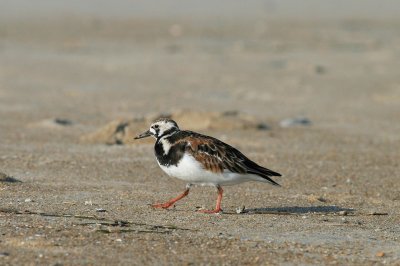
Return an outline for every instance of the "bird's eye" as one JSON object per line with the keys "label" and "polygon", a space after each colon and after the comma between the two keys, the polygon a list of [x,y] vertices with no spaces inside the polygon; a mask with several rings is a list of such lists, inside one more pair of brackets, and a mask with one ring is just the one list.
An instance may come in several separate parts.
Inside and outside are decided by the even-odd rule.
{"label": "bird's eye", "polygon": [[159,125],[154,125],[155,130],[156,129],[159,128]]}

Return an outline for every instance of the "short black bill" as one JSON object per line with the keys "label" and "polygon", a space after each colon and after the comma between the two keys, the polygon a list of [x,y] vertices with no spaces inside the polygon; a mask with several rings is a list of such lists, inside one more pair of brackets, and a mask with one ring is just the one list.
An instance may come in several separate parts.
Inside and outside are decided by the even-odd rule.
{"label": "short black bill", "polygon": [[152,135],[152,132],[149,130],[147,130],[147,131],[135,137],[134,139],[139,139],[147,137]]}

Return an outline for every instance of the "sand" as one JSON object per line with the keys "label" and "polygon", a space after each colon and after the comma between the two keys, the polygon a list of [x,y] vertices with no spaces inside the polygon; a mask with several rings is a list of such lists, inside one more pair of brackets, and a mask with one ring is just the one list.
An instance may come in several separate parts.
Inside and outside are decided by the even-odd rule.
{"label": "sand", "polygon": [[[202,20],[155,18],[108,19],[74,16],[48,19],[6,19],[0,25],[0,251],[0,265],[40,264],[45,265],[223,264],[338,265],[400,265],[400,187],[399,183],[400,141],[400,45],[400,21],[395,19],[280,19]],[[248,183],[224,188],[223,214],[208,215],[195,212],[200,207],[213,208],[217,194],[213,187],[197,187],[171,210],[154,210],[147,204],[165,201],[183,191],[185,184],[164,174],[155,162],[152,140],[133,141],[131,137],[146,130],[151,118],[166,114],[173,115],[181,127],[214,136],[237,147],[256,162],[283,174],[277,181],[283,186],[279,188],[259,183]],[[286,118],[307,118],[311,123],[282,127],[280,122]],[[117,130],[121,122],[129,124]]]}

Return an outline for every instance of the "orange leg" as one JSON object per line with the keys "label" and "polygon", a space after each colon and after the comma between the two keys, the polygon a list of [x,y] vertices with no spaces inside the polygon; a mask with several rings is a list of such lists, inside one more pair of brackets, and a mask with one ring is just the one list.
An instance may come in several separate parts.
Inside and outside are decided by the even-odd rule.
{"label": "orange leg", "polygon": [[199,212],[212,214],[213,213],[218,213],[222,211],[221,207],[221,203],[223,194],[223,189],[219,186],[217,186],[218,191],[218,195],[215,209],[213,210],[199,210]]}
{"label": "orange leg", "polygon": [[185,191],[177,197],[172,199],[165,203],[157,204],[152,204],[151,206],[155,208],[163,208],[165,209],[170,207],[176,202],[181,199],[185,197],[189,194],[189,187],[191,186],[187,186]]}

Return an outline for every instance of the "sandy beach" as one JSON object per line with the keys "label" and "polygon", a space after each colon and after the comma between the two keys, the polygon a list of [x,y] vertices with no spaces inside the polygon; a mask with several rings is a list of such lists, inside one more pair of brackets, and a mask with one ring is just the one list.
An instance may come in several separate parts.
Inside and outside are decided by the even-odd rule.
{"label": "sandy beach", "polygon": [[[400,20],[392,17],[336,17],[254,16],[205,18],[198,14],[194,18],[153,16],[120,17],[86,16],[75,12],[64,16],[42,17],[1,17],[0,29],[0,265],[322,265],[400,265],[400,122]],[[181,127],[216,137],[238,148],[256,162],[284,174],[275,180],[283,187],[251,182],[224,188],[223,213],[216,215],[196,213],[197,208],[213,208],[217,195],[214,187],[194,187],[188,197],[169,210],[153,210],[149,204],[168,200],[184,191],[185,183],[164,174],[157,164],[153,152],[153,140],[134,141],[133,136],[146,130],[152,120],[160,116],[172,116]]]}

